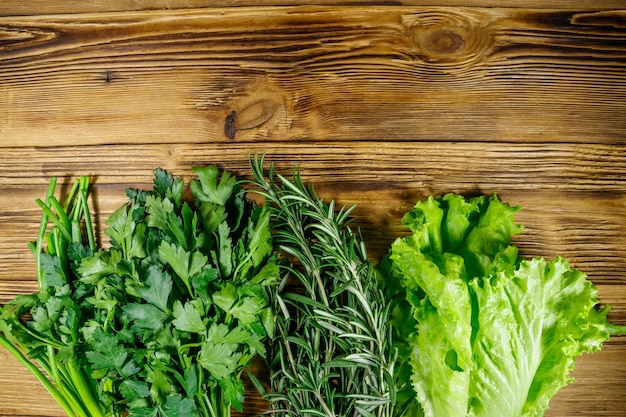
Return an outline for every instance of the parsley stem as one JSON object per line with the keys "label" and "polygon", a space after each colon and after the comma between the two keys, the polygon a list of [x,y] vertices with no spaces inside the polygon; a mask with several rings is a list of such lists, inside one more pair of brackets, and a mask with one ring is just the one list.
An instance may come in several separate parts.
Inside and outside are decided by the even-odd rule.
{"label": "parsley stem", "polygon": [[203,416],[208,417],[209,415],[209,410],[207,406],[207,400],[206,393],[204,390],[205,385],[203,380],[204,376],[204,372],[200,364],[196,363],[198,379],[198,389],[196,395],[199,404],[202,410]]}
{"label": "parsley stem", "polygon": [[[192,343],[182,344],[178,350],[181,351],[184,349],[186,349],[194,347],[198,347],[202,346],[203,342],[196,342]],[[182,360],[181,361],[182,363]]]}
{"label": "parsley stem", "polygon": [[[69,212],[71,203],[74,198],[74,196],[79,187],[79,181],[75,181],[67,197],[63,210],[66,214]],[[72,214],[70,217],[74,218],[75,212],[74,214],[75,209],[73,207],[72,209]]]}
{"label": "parsley stem", "polygon": [[[69,231],[65,227],[61,219],[57,216],[56,216],[49,206],[40,199],[35,200],[44,213],[53,223],[57,228],[64,236],[68,241],[71,241],[71,236]],[[49,199],[51,200],[54,198],[53,196]]]}
{"label": "parsley stem", "polygon": [[0,344],[19,361],[22,365],[26,367],[45,388],[69,416],[75,416],[75,414],[65,398],[48,378],[29,360],[26,357],[19,349],[10,342],[4,336],[0,334]]}
{"label": "parsley stem", "polygon": [[54,349],[51,345],[47,345],[46,348],[47,355],[49,363],[50,375],[54,381],[58,386],[60,382],[59,373],[59,369],[56,361]]}
{"label": "parsley stem", "polygon": [[75,415],[81,417],[103,417],[102,413],[98,414],[101,407],[96,403],[96,409],[93,408],[93,397],[90,392],[86,391],[80,387],[85,385],[84,379],[74,360],[65,366],[57,360],[54,349],[48,346],[48,361],[44,361],[42,358],[38,361],[41,367],[51,377],[60,393],[70,406],[73,411],[71,415]]}
{"label": "parsley stem", "polygon": [[61,228],[65,230],[67,234],[63,233],[66,237],[70,236],[68,240],[71,240],[71,222],[68,216],[63,207],[57,199],[52,195],[49,200],[49,207],[53,208],[56,212],[56,216],[59,220],[59,221],[62,226]]}
{"label": "parsley stem", "polygon": [[48,358],[48,372],[59,390],[75,412],[77,414],[81,417],[89,417],[80,401],[81,396],[73,383],[74,382],[71,375],[62,364],[57,361],[54,350],[51,346],[47,346]]}
{"label": "parsley stem", "polygon": [[58,361],[54,363],[55,368],[59,371],[62,377],[55,381],[58,388],[70,404],[77,415],[81,417],[93,417],[93,415],[83,401],[86,397],[81,391],[76,383],[76,376],[73,376],[71,371],[72,367],[70,364],[65,365],[60,363]]}
{"label": "parsley stem", "polygon": [[80,243],[82,242],[82,235],[80,225],[80,223],[76,221],[72,221],[71,224],[71,234],[72,238],[71,242]]}
{"label": "parsley stem", "polygon": [[54,249],[54,253],[57,257],[61,258],[61,262],[63,263],[64,256],[63,252],[63,248],[61,234],[60,230],[58,228],[54,228],[52,231],[52,235],[53,241],[52,239]]}
{"label": "parsley stem", "polygon": [[205,392],[203,395],[203,401],[206,406],[207,412],[208,410],[207,416],[210,417],[219,417],[219,415],[216,410],[215,407],[217,403],[216,402],[217,400],[213,394],[213,392],[214,388],[210,388],[209,392]]}
{"label": "parsley stem", "polygon": [[[40,289],[47,288],[47,284],[43,278],[43,271],[41,267],[41,254],[43,250],[43,244],[45,236],[48,223],[48,215],[44,212],[42,216],[38,233],[36,248],[36,264],[38,284]],[[56,188],[57,178],[53,176],[50,180],[48,188],[45,199],[46,203],[53,196]]]}
{"label": "parsley stem", "polygon": [[221,417],[230,417],[230,412],[231,408],[230,404],[224,404],[224,402],[222,401],[220,401],[221,407]]}
{"label": "parsley stem", "polygon": [[218,399],[215,391],[216,389],[217,388],[213,387],[209,389],[210,398],[205,392],[205,400],[209,406],[210,416],[213,417],[218,417],[214,408],[215,405],[218,404]]}
{"label": "parsley stem", "polygon": [[59,349],[65,346],[61,343],[60,343],[53,339],[49,339],[34,331],[28,327],[22,324],[20,320],[14,319],[16,320],[12,320],[12,324],[18,327],[25,332],[35,339],[47,345],[49,345]]}
{"label": "parsley stem", "polygon": [[95,399],[91,389],[85,381],[85,377],[83,372],[79,367],[75,360],[72,360],[68,365],[68,370],[74,386],[88,411],[87,417],[104,417],[104,414],[98,401]]}
{"label": "parsley stem", "polygon": [[85,221],[85,227],[87,234],[87,238],[89,245],[90,249],[95,250],[96,248],[93,226],[90,213],[88,204],[87,199],[89,191],[89,177],[85,176],[80,178],[80,191],[78,194],[78,198],[83,212],[83,216]]}
{"label": "parsley stem", "polygon": [[74,411],[74,415],[81,417],[90,417],[90,416],[79,401],[78,396],[68,385],[67,381],[64,380],[57,383],[57,386],[70,405]]}

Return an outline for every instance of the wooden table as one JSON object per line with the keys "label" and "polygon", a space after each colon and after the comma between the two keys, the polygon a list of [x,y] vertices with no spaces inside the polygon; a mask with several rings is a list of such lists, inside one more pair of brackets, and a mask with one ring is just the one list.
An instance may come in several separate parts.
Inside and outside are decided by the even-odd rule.
{"label": "wooden table", "polygon": [[[66,184],[80,174],[94,177],[94,202],[101,239],[104,218],[125,201],[125,187],[149,187],[155,166],[190,178],[190,166],[214,163],[248,178],[247,155],[262,151],[285,174],[298,164],[305,178],[315,182],[319,195],[342,204],[357,204],[354,221],[363,228],[373,259],[383,255],[394,238],[404,232],[398,220],[419,198],[449,192],[472,194],[497,192],[502,200],[524,207],[517,217],[526,229],[516,240],[524,256],[565,257],[597,285],[602,301],[612,305],[611,320],[626,325],[626,11],[622,0],[400,1],[316,1],[316,7],[293,0],[213,0],[93,1],[4,0],[0,5],[0,303],[36,289],[34,260],[25,244],[36,236],[40,212],[34,200],[44,196],[50,175]],[[614,337],[601,352],[579,358],[574,382],[554,398],[547,416],[626,416],[626,337]],[[63,415],[42,387],[4,351],[0,349],[0,415]],[[263,411],[263,404],[250,389],[246,415]]]}

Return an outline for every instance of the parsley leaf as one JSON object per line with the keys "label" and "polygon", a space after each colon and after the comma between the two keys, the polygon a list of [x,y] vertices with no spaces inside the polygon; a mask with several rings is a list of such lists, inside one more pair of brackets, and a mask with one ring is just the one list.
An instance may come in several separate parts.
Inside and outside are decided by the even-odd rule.
{"label": "parsley leaf", "polygon": [[233,305],[238,299],[237,290],[233,283],[228,282],[223,286],[221,290],[214,293],[213,298],[213,302],[225,312],[229,313]]}
{"label": "parsley leaf", "polygon": [[160,410],[159,415],[163,417],[193,417],[198,415],[197,409],[194,402],[192,400],[183,398],[179,393],[174,395],[169,395],[164,405],[161,406]]}
{"label": "parsley leaf", "polygon": [[90,345],[93,350],[86,352],[86,356],[91,364],[93,369],[121,369],[124,365],[128,357],[128,353],[124,347],[118,343],[118,341],[116,337],[97,328],[91,336]]}
{"label": "parsley leaf", "polygon": [[211,297],[210,293],[211,291],[210,284],[217,279],[219,275],[219,271],[215,268],[211,267],[205,267],[200,273],[193,276],[191,280],[191,283],[197,295],[201,298],[203,302],[207,303],[211,303]]}
{"label": "parsley leaf", "polygon": [[167,228],[168,214],[174,210],[174,204],[168,199],[152,195],[148,195],[146,198],[145,207],[148,214],[146,217],[146,221],[149,227],[154,227],[165,231]]}
{"label": "parsley leaf", "polygon": [[137,288],[137,294],[149,303],[150,303],[157,307],[164,312],[168,312],[168,301],[172,288],[172,279],[166,272],[161,270],[158,266],[153,265],[148,268],[146,281],[144,286]]}
{"label": "parsley leaf", "polygon": [[193,167],[192,170],[198,175],[199,180],[192,180],[191,187],[193,193],[197,199],[203,202],[212,202],[224,206],[230,197],[235,193],[238,182],[236,178],[230,173],[224,170],[220,178],[220,170],[214,165],[203,167]]}
{"label": "parsley leaf", "polygon": [[212,376],[219,380],[226,378],[235,371],[238,361],[241,357],[242,353],[234,351],[230,344],[226,343],[215,343],[208,341],[203,343],[198,358],[198,363],[210,372]]}
{"label": "parsley leaf", "polygon": [[120,273],[125,273],[122,269],[118,267],[122,259],[122,252],[113,249],[108,251],[101,251],[94,253],[93,257],[82,259],[78,268],[77,271],[80,275],[80,280],[86,284],[96,285],[101,280],[107,276]]}
{"label": "parsley leaf", "polygon": [[249,219],[248,234],[248,245],[249,251],[254,267],[261,265],[264,260],[273,252],[273,246],[270,225],[270,213],[265,206],[259,213],[259,216],[256,222],[251,218]]}
{"label": "parsley leaf", "polygon": [[224,278],[230,276],[233,270],[233,247],[232,240],[229,235],[230,233],[230,229],[226,221],[224,221],[218,226],[219,242],[218,260],[221,273]]}
{"label": "parsley leaf", "polygon": [[263,301],[255,297],[242,297],[240,301],[236,305],[230,309],[229,313],[238,319],[240,323],[245,324],[249,324],[257,320],[257,315],[263,306],[264,308]]}
{"label": "parsley leaf", "polygon": [[174,178],[171,174],[160,168],[154,170],[154,178],[153,182],[154,186],[154,192],[163,198],[166,198],[173,202],[177,207],[180,206],[183,196],[184,183],[182,179],[178,178]]}
{"label": "parsley leaf", "polygon": [[122,251],[124,258],[129,259],[135,257],[141,257],[146,256],[142,246],[145,241],[145,231],[141,230],[135,234],[136,223],[133,219],[133,211],[137,208],[135,204],[131,204],[130,207],[123,206],[114,211],[111,216],[107,219],[106,223],[108,227],[103,232],[110,237],[112,246]]}
{"label": "parsley leaf", "polygon": [[194,300],[187,302],[183,305],[180,300],[176,300],[173,307],[173,314],[175,318],[172,323],[178,330],[188,332],[197,333],[201,333],[205,331],[206,327],[202,319],[202,312],[198,301]]}
{"label": "parsley leaf", "polygon": [[221,223],[227,219],[227,215],[225,207],[221,205],[210,202],[202,202],[199,210],[203,224],[206,230],[210,232],[214,232]]}
{"label": "parsley leaf", "polygon": [[44,253],[40,257],[41,266],[43,273],[43,277],[46,282],[48,286],[52,286],[54,287],[63,285],[67,282],[67,278],[61,262],[61,258]]}
{"label": "parsley leaf", "polygon": [[150,395],[148,384],[142,381],[130,380],[124,380],[120,385],[120,392],[126,401],[133,402],[141,399],[146,398]]}
{"label": "parsley leaf", "polygon": [[47,333],[51,331],[56,321],[60,316],[62,309],[62,301],[56,297],[50,297],[43,305],[35,307],[31,312],[33,318],[32,327],[39,332],[43,333]]}
{"label": "parsley leaf", "polygon": [[140,331],[144,330],[153,331],[160,329],[168,316],[168,313],[161,310],[157,307],[151,304],[144,304],[132,303],[124,306],[123,311],[133,323],[132,328],[136,331]]}
{"label": "parsley leaf", "polygon": [[195,366],[191,366],[185,370],[184,375],[183,385],[188,398],[194,397],[198,391],[198,374]]}
{"label": "parsley leaf", "polygon": [[223,391],[225,399],[230,402],[235,409],[240,412],[243,411],[244,391],[244,387],[243,383],[239,377],[231,377],[219,381],[219,384]]}
{"label": "parsley leaf", "polygon": [[185,250],[182,247],[163,241],[159,247],[159,255],[162,260],[168,263],[177,275],[185,284],[191,293],[190,277],[191,277],[199,273],[208,261],[208,257],[197,251],[191,253]]}

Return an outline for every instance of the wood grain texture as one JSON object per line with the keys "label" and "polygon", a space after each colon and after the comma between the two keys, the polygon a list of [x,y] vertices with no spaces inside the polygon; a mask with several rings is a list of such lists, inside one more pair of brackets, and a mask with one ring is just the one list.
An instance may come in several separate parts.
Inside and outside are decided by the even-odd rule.
{"label": "wood grain texture", "polygon": [[420,6],[484,7],[537,8],[589,10],[607,10],[623,8],[623,0],[578,0],[574,2],[567,0],[552,0],[548,2],[540,0],[431,0],[427,1],[413,0],[226,0],[218,2],[214,0],[151,0],[147,1],[125,0],[93,0],[88,2],[80,0],[66,0],[62,2],[54,2],[47,0],[31,0],[27,2],[22,0],[4,0],[0,5],[0,16],[64,14],[152,10],[168,10],[213,7],[227,8],[232,7],[289,6],[352,6],[356,7],[371,6],[383,7],[396,6]]}
{"label": "wood grain texture", "polygon": [[[515,219],[526,227],[515,242],[524,256],[565,257],[598,286],[601,300],[612,305],[611,320],[626,325],[626,12],[621,1],[482,1],[380,2],[317,2],[317,7],[294,1],[192,0],[57,2],[4,0],[0,6],[0,305],[18,294],[35,291],[34,263],[25,243],[35,238],[41,213],[33,200],[44,196],[51,175],[66,185],[78,175],[91,175],[95,183],[91,200],[101,242],[107,244],[102,230],[105,218],[125,200],[125,187],[149,188],[155,166],[190,179],[192,166],[213,163],[249,179],[248,154],[263,151],[283,174],[300,165],[304,179],[314,182],[320,196],[348,205],[356,204],[354,225],[362,228],[373,260],[383,255],[394,238],[405,233],[398,222],[418,199],[451,191],[470,195],[498,193],[502,200],[523,207]],[[626,337],[615,337],[598,353],[579,358],[574,383],[561,391],[552,402],[547,417],[593,416],[626,417]],[[63,414],[40,385],[5,351],[0,349],[0,416],[59,416]],[[250,389],[245,416],[265,411],[263,401]]]}
{"label": "wood grain texture", "polygon": [[283,140],[434,140],[552,142],[623,142],[626,135],[626,84],[622,75],[626,72],[626,11],[583,12],[485,8],[345,7],[316,7],[206,9],[0,18],[0,108],[0,146],[129,143],[256,141],[271,138]]}

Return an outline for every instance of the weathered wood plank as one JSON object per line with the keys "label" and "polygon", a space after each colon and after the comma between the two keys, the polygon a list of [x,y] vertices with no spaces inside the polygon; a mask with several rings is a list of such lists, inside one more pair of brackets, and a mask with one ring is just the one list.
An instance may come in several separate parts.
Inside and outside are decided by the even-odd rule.
{"label": "weathered wood plank", "polygon": [[624,143],[626,135],[626,80],[626,27],[624,10],[593,11],[431,7],[309,7],[285,8],[241,8],[61,15],[0,18],[0,146],[36,146],[71,144],[256,141],[271,138],[282,140],[404,140]]}
{"label": "weathered wood plank", "polygon": [[155,0],[138,2],[131,0],[99,0],[86,2],[79,0],[68,0],[61,2],[53,2],[46,0],[31,0],[27,2],[20,0],[5,0],[0,6],[0,16],[63,14],[128,11],[153,10],[168,10],[210,7],[214,8],[276,6],[350,6],[418,6],[491,7],[554,9],[603,10],[623,8],[624,4],[622,0],[604,0],[600,2],[596,0],[551,0],[547,1],[537,0],[433,0],[428,1],[410,0],[317,0],[313,1],[291,0],[231,0],[220,2],[217,5],[215,0]]}

